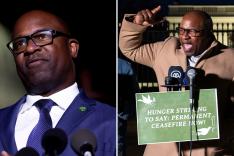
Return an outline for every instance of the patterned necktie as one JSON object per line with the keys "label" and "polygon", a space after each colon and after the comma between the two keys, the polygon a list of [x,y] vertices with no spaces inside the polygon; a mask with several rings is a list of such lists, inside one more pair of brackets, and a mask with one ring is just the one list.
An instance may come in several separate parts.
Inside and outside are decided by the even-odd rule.
{"label": "patterned necktie", "polygon": [[27,143],[27,146],[33,147],[35,149],[40,153],[42,154],[43,150],[44,151],[41,145],[41,140],[43,135],[48,129],[52,128],[52,121],[49,113],[53,105],[56,105],[52,100],[48,99],[42,99],[34,103],[34,104],[37,108],[39,110],[40,114],[39,120],[35,127],[33,129],[29,136]]}

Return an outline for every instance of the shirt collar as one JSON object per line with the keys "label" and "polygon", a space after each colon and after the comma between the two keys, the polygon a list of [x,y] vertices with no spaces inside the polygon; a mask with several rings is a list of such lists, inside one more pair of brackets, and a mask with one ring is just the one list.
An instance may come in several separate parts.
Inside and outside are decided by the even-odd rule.
{"label": "shirt collar", "polygon": [[35,102],[41,99],[50,99],[54,101],[58,106],[65,110],[67,109],[77,95],[78,95],[79,91],[77,83],[75,82],[74,84],[62,90],[51,95],[47,97],[44,97],[40,95],[27,95],[25,104],[23,105],[22,112],[31,108]]}
{"label": "shirt collar", "polygon": [[200,59],[201,58],[205,55],[209,53],[210,52],[212,51],[210,50],[218,44],[218,41],[216,40],[214,40],[211,44],[209,48],[208,48],[203,52],[199,55],[195,56],[192,56],[188,58],[189,64],[189,66],[195,67],[197,63]]}

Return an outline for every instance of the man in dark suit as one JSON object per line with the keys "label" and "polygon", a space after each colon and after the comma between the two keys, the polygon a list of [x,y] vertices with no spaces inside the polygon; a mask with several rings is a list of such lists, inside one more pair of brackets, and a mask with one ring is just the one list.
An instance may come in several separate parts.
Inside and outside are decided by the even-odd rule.
{"label": "man in dark suit", "polygon": [[[116,123],[115,118],[116,114],[114,108],[108,105],[87,97],[82,90],[78,88],[76,81],[76,74],[73,59],[77,57],[79,46],[78,41],[71,37],[67,26],[63,20],[51,13],[40,10],[33,10],[22,15],[15,24],[12,35],[12,39],[7,45],[14,57],[18,74],[22,81],[27,92],[27,94],[14,104],[6,108],[0,110],[0,149],[2,156],[13,155],[19,150],[32,144],[27,143],[30,135],[33,130],[41,120],[41,115],[38,108],[35,104],[38,100],[45,99],[53,100],[54,103],[49,113],[52,123],[52,129],[54,127],[63,129],[69,138],[68,144],[70,144],[71,136],[80,129],[86,128],[93,132],[97,140],[97,147],[95,151],[95,156],[111,156],[115,155],[116,141],[116,136],[115,129]],[[70,145],[67,145],[61,156],[68,156],[77,155],[72,149]],[[38,152],[42,155],[44,151],[42,148]],[[39,139],[38,147],[41,140]]]}

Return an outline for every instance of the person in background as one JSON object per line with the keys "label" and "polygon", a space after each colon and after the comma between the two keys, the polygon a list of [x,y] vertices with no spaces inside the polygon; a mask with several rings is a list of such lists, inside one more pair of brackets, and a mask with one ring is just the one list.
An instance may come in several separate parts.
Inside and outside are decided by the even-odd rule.
{"label": "person in background", "polygon": [[137,80],[137,76],[132,64],[125,58],[118,57],[118,62],[118,156],[126,156],[127,141],[126,138],[127,129],[128,119],[135,116],[136,105],[135,100],[135,93],[139,92],[139,88]]}
{"label": "person in background", "polygon": [[[211,18],[205,11],[193,10],[184,15],[180,24],[177,29],[179,38],[170,36],[163,41],[146,44],[142,44],[143,34],[148,27],[156,25],[163,21],[163,18],[157,17],[162,7],[158,6],[152,10],[146,9],[142,10],[133,15],[126,14],[124,18],[120,29],[119,42],[119,46],[123,54],[130,59],[134,61],[150,67],[154,69],[158,82],[160,91],[166,91],[166,87],[162,87],[165,78],[168,74],[168,69],[172,66],[181,66],[185,72],[188,66],[192,66],[205,72],[199,83],[200,88],[216,88],[218,97],[219,124],[220,132],[220,139],[193,142],[192,150],[190,154],[189,142],[183,142],[181,145],[183,155],[186,156],[192,154],[192,156],[202,156],[225,155],[234,155],[233,144],[234,133],[232,129],[234,128],[233,106],[234,102],[234,50],[224,45],[217,41],[212,31],[213,29],[213,23]],[[176,143],[163,143],[159,144],[153,144],[147,145],[143,156],[178,156],[178,151]]]}
{"label": "person in background", "polygon": [[61,18],[50,12],[43,10],[32,10],[21,15],[16,22],[12,32],[12,39],[7,45],[13,56],[15,61],[17,72],[24,86],[27,93],[13,105],[0,110],[0,118],[1,122],[0,129],[0,150],[2,156],[15,155],[20,150],[25,147],[33,147],[41,155],[45,152],[41,145],[41,139],[44,129],[43,124],[46,123],[48,129],[53,128],[60,128],[68,135],[68,144],[64,150],[60,155],[65,156],[77,155],[75,151],[71,148],[70,143],[71,136],[80,129],[86,129],[90,131],[96,136],[97,146],[94,150],[95,156],[114,156],[116,149],[116,134],[115,130],[116,124],[116,113],[115,108],[107,104],[95,100],[88,97],[80,87],[79,89],[76,80],[76,73],[74,61],[78,54],[79,46],[79,42],[70,34],[68,26]]}

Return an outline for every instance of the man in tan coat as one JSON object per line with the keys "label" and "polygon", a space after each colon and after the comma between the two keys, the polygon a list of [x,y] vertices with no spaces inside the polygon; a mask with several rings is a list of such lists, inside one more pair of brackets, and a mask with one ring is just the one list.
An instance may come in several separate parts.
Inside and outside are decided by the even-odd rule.
{"label": "man in tan coat", "polygon": [[[220,139],[207,141],[201,141],[193,142],[192,147],[192,154],[190,151],[189,142],[185,142],[181,144],[183,155],[202,156],[225,155],[234,155],[234,110],[233,112],[234,104],[234,49],[229,48],[216,40],[212,32],[213,23],[211,17],[205,12],[196,10],[186,13],[183,17],[178,30],[179,38],[173,37],[169,37],[163,41],[146,44],[142,44],[143,33],[148,27],[161,22],[155,20],[160,9],[160,5],[152,10],[148,10],[148,9],[140,11],[135,15],[125,15],[120,31],[119,46],[123,54],[134,61],[150,67],[155,71],[159,85],[160,91],[164,91],[166,88],[162,87],[165,78],[168,74],[168,69],[172,66],[181,66],[185,72],[188,66],[192,66],[200,69],[204,71],[204,76],[199,84],[200,88],[217,88],[218,100],[220,135]],[[178,148],[176,143],[164,143],[160,144],[153,144],[147,145],[143,156],[178,156]]]}

